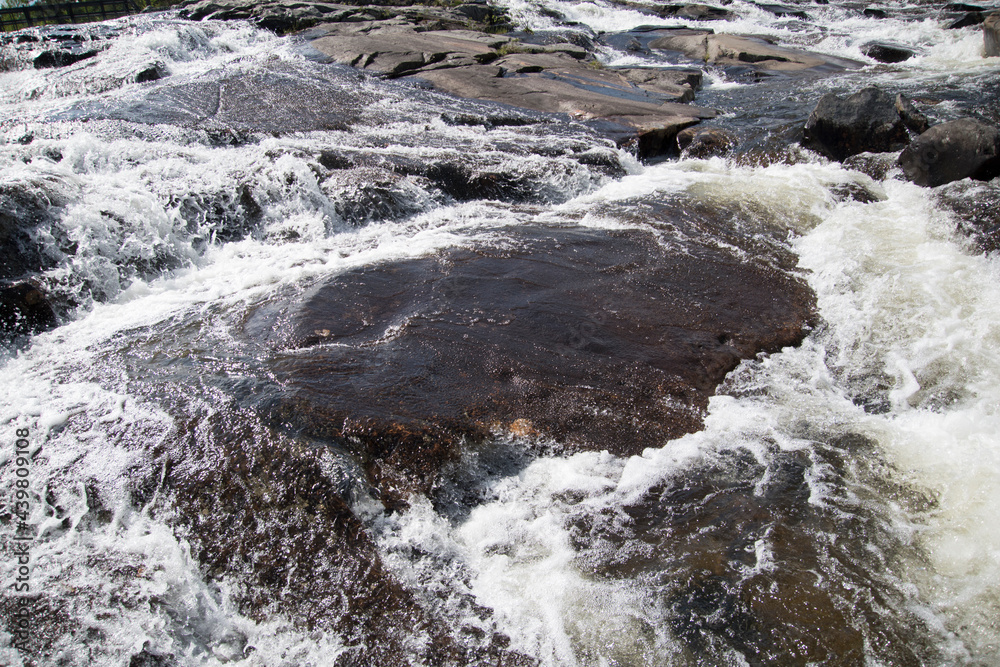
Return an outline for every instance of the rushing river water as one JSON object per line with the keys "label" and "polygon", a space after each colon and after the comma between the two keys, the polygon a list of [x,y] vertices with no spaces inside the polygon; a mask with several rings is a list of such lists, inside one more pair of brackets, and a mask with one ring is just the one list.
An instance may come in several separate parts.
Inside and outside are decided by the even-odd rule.
{"label": "rushing river water", "polygon": [[[326,665],[349,653],[350,638],[302,624],[294,608],[246,606],[253,594],[237,572],[217,573],[194,557],[184,512],[134,481],[167,474],[162,453],[187,429],[201,439],[214,418],[253,438],[259,413],[285,385],[267,350],[249,335],[265,305],[308,290],[326,277],[477,244],[504,244],[504,230],[541,222],[610,230],[633,226],[641,204],[659,200],[729,212],[789,245],[818,300],[818,322],[801,345],[740,364],[710,401],[703,430],[626,457],[599,451],[560,455],[527,433],[499,434],[455,464],[433,500],[416,495],[405,508],[386,513],[366,492],[348,456],[322,455],[325,475],[351,502],[385,567],[427,613],[447,625],[506,636],[511,650],[547,665],[1000,665],[1000,391],[1000,263],[963,234],[953,206],[1000,201],[994,184],[921,189],[892,172],[882,181],[801,151],[763,158],[672,159],[644,165],[583,125],[532,122],[529,112],[501,112],[525,120],[486,126],[452,121],[461,114],[502,113],[317,62],[300,43],[236,22],[188,22],[168,14],[139,16],[80,29],[103,44],[99,54],[69,67],[35,70],[23,50],[7,49],[0,75],[0,193],[36,213],[42,284],[56,306],[62,324],[7,353],[0,367],[3,448],[0,452],[4,587],[18,577],[11,509],[20,479],[28,479],[32,631],[45,659],[9,648],[13,635],[0,627],[0,664]],[[710,24],[715,31],[767,36],[785,44],[862,62],[861,68],[830,76],[785,76],[754,82],[735,71],[710,70],[695,103],[725,112],[713,124],[735,132],[746,156],[762,154],[802,124],[821,94],[876,85],[923,101],[934,122],[972,115],[997,123],[997,59],[983,59],[980,29],[944,30],[935,5],[887,4],[891,18],[864,17],[855,2],[808,5],[809,21],[779,16],[735,0],[736,19]],[[506,1],[516,21],[534,31],[624,32],[656,19],[604,3]],[[462,196],[445,179],[387,171],[380,160],[473,165],[499,182],[495,196]],[[889,40],[918,52],[899,66],[874,63],[860,51],[871,40]],[[656,57],[602,47],[605,65],[654,64]],[[321,169],[346,156],[364,166],[333,177]],[[170,77],[136,84],[134,74],[158,64]],[[19,464],[14,433],[26,433],[32,457]],[[249,561],[270,558],[280,545],[260,543]],[[288,446],[313,446],[289,429]],[[578,23],[560,25],[542,6]]]}

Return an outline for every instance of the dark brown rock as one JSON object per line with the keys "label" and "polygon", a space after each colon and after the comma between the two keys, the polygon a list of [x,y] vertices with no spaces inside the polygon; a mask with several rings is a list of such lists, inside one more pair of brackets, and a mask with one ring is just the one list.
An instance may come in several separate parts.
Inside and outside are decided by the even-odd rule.
{"label": "dark brown rock", "polygon": [[900,155],[899,162],[907,178],[917,184],[932,187],[969,177],[978,180],[989,180],[1000,175],[1000,129],[973,119],[966,118],[940,124],[932,127],[915,139]]}
{"label": "dark brown rock", "polygon": [[[261,423],[257,415],[227,406],[214,415],[187,419],[179,422],[176,437],[155,447],[153,460],[133,473],[133,495],[140,504],[149,502],[154,494],[169,495],[171,516],[210,578],[223,577],[233,584],[232,598],[241,613],[259,621],[272,618],[277,610],[305,629],[335,632],[351,650],[330,663],[334,665],[388,665],[433,664],[457,667],[470,664],[531,665],[535,662],[505,648],[501,637],[482,636],[478,641],[458,640],[462,627],[448,627],[419,605],[412,592],[405,589],[385,567],[374,542],[346,502],[353,487],[352,464],[343,452],[318,443],[313,446],[293,439]],[[488,611],[479,606],[473,613],[488,615]]]}
{"label": "dark brown rock", "polygon": [[10,340],[19,336],[29,335],[53,328],[57,325],[56,315],[45,294],[37,287],[27,282],[21,282],[10,285],[0,285],[0,341]]}
{"label": "dark brown rock", "polygon": [[965,13],[965,14],[949,23],[946,27],[948,29],[959,29],[979,25],[983,23],[985,17],[982,11],[973,11]]}
{"label": "dark brown rock", "polygon": [[[858,435],[812,441],[810,450],[782,451],[774,444],[766,454],[733,448],[712,453],[705,462],[685,468],[624,507],[607,507],[596,513],[581,502],[573,516],[573,543],[578,552],[578,564],[592,577],[649,586],[662,620],[693,655],[693,665],[723,665],[738,655],[749,665],[858,665],[876,656],[887,665],[933,664],[942,658],[933,627],[911,610],[911,596],[885,571],[885,553],[898,552],[901,546],[885,520],[858,500],[845,480],[846,467],[862,453],[878,457],[876,446]],[[897,498],[918,507],[934,502],[900,487]],[[817,483],[822,484],[823,502],[813,501]]]}
{"label": "dark brown rock", "polygon": [[655,9],[656,13],[662,17],[673,17],[691,20],[711,21],[712,20],[725,20],[732,17],[732,12],[723,8],[702,4],[673,4],[669,5],[663,5]]}
{"label": "dark brown rock", "polygon": [[886,63],[897,63],[905,61],[913,57],[914,53],[912,50],[895,45],[883,43],[870,43],[863,46],[861,50],[867,56],[879,62]]}
{"label": "dark brown rock", "polygon": [[[664,217],[673,234],[690,235],[686,252],[666,252],[649,232],[530,227],[504,231],[505,241],[345,273],[321,284],[297,303],[259,311],[246,324],[251,336],[266,335],[277,349],[273,370],[286,390],[278,418],[318,437],[344,442],[386,499],[430,490],[440,469],[459,455],[463,438],[482,439],[490,430],[528,429],[553,439],[566,449],[604,449],[627,456],[699,428],[707,400],[723,377],[742,359],[799,342],[812,315],[813,299],[805,285],[772,265],[774,249],[754,246],[749,260],[697,240],[700,216],[722,235],[731,234],[710,212]],[[752,238],[733,238],[734,243],[755,245]]]}
{"label": "dark brown rock", "polygon": [[907,128],[918,135],[928,130],[930,126],[928,118],[917,110],[911,102],[901,94],[897,94],[895,102],[896,109]]}
{"label": "dark brown rock", "polygon": [[159,62],[153,64],[138,72],[135,77],[135,81],[138,83],[151,82],[161,79],[169,75],[169,71],[164,64]]}
{"label": "dark brown rock", "polygon": [[779,4],[763,3],[753,3],[760,8],[778,17],[788,17],[797,18],[803,20],[808,20],[809,16],[806,12],[797,8]]}
{"label": "dark brown rock", "polygon": [[705,158],[715,156],[725,156],[734,149],[737,144],[736,138],[732,134],[720,128],[713,128],[701,126],[695,126],[681,131],[677,137],[678,147],[684,156],[695,158]]}
{"label": "dark brown rock", "polygon": [[97,55],[99,51],[93,50],[84,50],[77,48],[72,49],[60,49],[46,50],[34,58],[33,65],[35,69],[40,69],[64,67],[93,57]]}
{"label": "dark brown rock", "polygon": [[883,152],[897,150],[905,146],[909,138],[905,126],[896,109],[895,99],[875,87],[869,87],[844,99],[832,93],[823,96],[810,116],[804,128],[803,145],[835,160],[842,160],[852,155],[864,152]]}

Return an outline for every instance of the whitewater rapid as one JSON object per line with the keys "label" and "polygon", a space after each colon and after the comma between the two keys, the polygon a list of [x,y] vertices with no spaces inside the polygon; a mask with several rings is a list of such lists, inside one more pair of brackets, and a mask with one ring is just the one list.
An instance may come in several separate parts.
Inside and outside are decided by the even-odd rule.
{"label": "whitewater rapid", "polygon": [[[598,451],[522,461],[525,436],[497,435],[493,451],[472,451],[453,473],[455,484],[476,484],[484,500],[465,514],[450,517],[422,498],[400,513],[385,514],[362,493],[354,500],[390,570],[426,605],[456,623],[484,623],[468,616],[468,598],[494,611],[488,628],[510,636],[511,647],[550,665],[694,665],[668,618],[661,581],[603,575],[617,554],[598,539],[581,547],[580,523],[596,515],[625,523],[625,509],[685,479],[732,471],[763,495],[790,457],[801,462],[810,508],[870,527],[870,543],[857,545],[885,568],[874,574],[891,599],[887,613],[920,619],[933,643],[932,664],[995,665],[1000,654],[1000,538],[993,513],[1000,496],[1000,262],[976,249],[932,191],[890,177],[882,181],[814,156],[760,167],[719,158],[642,164],[607,143],[594,143],[623,164],[624,176],[594,173],[558,151],[584,136],[531,136],[517,129],[446,124],[401,90],[363,83],[378,100],[371,114],[406,107],[406,113],[350,131],[308,131],[228,145],[213,144],[205,131],[113,118],[79,123],[74,110],[137,99],[141,88],[119,75],[155,60],[167,64],[174,78],[253,70],[278,61],[312,75],[319,70],[291,42],[241,23],[188,23],[166,16],[113,21],[122,36],[91,62],[54,71],[15,69],[0,74],[2,124],[3,185],[41,191],[56,213],[43,234],[55,262],[41,277],[50,292],[69,303],[60,326],[7,354],[0,369],[0,418],[13,444],[15,429],[29,432],[33,589],[56,592],[75,631],[47,629],[63,665],[120,665],[145,647],[172,654],[184,665],[326,665],[346,649],[341,637],[304,629],[278,611],[266,622],[246,617],[232,603],[236,582],[206,576],[170,515],[133,502],[128,479],[177,428],[167,404],[137,390],[126,360],[141,357],[168,378],[196,362],[226,380],[204,382],[189,400],[208,413],[228,406],[224,382],[253,384],[266,371],[253,350],[231,332],[248,309],[282,291],[300,292],[313,280],[386,261],[417,257],[490,238],[495,229],[540,220],[616,229],[634,224],[604,214],[600,204],[668,197],[737,210],[750,225],[785,230],[803,276],[818,296],[819,323],[801,346],[741,364],[711,401],[703,430],[626,459]],[[867,20],[832,4],[808,8],[820,33],[736,1],[730,6],[741,18],[711,28],[762,35],[867,65],[845,79],[940,91],[995,77],[996,59],[983,59],[976,30],[943,31],[938,21]],[[471,154],[542,184],[529,203],[455,202],[413,180],[397,184],[397,208],[384,219],[360,220],[343,213],[356,188],[325,191],[311,170],[309,153],[333,148],[445,159]],[[546,2],[545,6],[598,31],[624,30],[652,22],[649,16],[599,3]],[[890,39],[920,51],[916,61],[895,69],[873,64],[858,49],[868,39]],[[261,207],[260,224],[244,237],[227,240],[228,223],[247,212],[238,197],[218,197],[247,187]],[[777,543],[766,533],[753,541],[744,575],[748,581],[775,569]],[[514,17],[537,32],[554,28],[535,4],[509,0]],[[0,449],[0,490],[9,498],[16,492],[15,449]],[[720,101],[750,91],[718,74],[704,94]],[[27,662],[0,629],[0,665]],[[524,144],[554,146],[552,158],[515,150]],[[824,546],[855,538],[819,531],[812,537]],[[942,119],[964,112],[962,102],[935,106]],[[16,577],[17,562],[4,556],[0,568],[5,582]],[[803,85],[814,99],[841,80]],[[608,50],[607,64],[631,63],[635,56]],[[862,201],[841,195],[847,187],[868,193]],[[491,456],[517,465],[486,465]],[[833,451],[848,462],[835,471]]]}

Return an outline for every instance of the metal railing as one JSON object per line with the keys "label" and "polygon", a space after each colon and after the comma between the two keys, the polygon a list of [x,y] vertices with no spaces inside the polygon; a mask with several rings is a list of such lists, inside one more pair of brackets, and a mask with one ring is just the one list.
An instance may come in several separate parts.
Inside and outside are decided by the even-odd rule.
{"label": "metal railing", "polygon": [[0,31],[11,31],[34,26],[101,21],[137,13],[141,10],[133,0],[80,0],[82,1],[53,4],[40,4],[0,9]]}

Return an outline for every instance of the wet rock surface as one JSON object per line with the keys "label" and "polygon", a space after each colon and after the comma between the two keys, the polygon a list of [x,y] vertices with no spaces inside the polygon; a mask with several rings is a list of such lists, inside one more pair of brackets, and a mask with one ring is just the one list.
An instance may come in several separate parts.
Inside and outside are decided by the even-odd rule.
{"label": "wet rock surface", "polygon": [[983,21],[984,47],[984,52],[986,57],[993,57],[1000,56],[1000,11],[994,11],[987,15]]}
{"label": "wet rock surface", "polygon": [[[177,527],[192,543],[195,556],[211,577],[238,577],[239,584],[233,599],[245,616],[262,621],[281,610],[312,632],[336,632],[347,649],[331,660],[330,665],[408,665],[417,662],[445,665],[491,664],[525,667],[538,663],[506,648],[507,638],[474,628],[448,628],[430,614],[385,566],[362,521],[351,511],[351,469],[344,452],[318,443],[311,447],[294,441],[262,423],[257,416],[229,405],[225,415],[193,415],[179,422],[177,436],[159,446],[148,461],[133,473],[133,496],[144,504],[166,494],[180,512]],[[199,640],[215,657],[253,652],[243,636],[217,631]],[[155,664],[153,652],[144,652],[137,664]],[[488,611],[479,607],[478,613],[488,628]]]}
{"label": "wet rock surface", "polygon": [[8,285],[0,284],[0,341],[6,342],[20,336],[29,336],[35,333],[53,328],[57,325],[57,319],[54,311],[45,294],[35,286],[25,281]]}
{"label": "wet rock surface", "polygon": [[440,91],[461,97],[489,101],[542,112],[566,114],[574,119],[598,122],[598,127],[610,125],[620,128],[606,130],[622,143],[634,143],[642,157],[668,151],[679,129],[716,115],[713,110],[677,104],[690,101],[694,95],[688,71],[661,70],[657,72],[595,68],[594,55],[586,49],[570,43],[535,44],[470,30],[428,30],[392,22],[374,22],[366,24],[337,24],[310,31],[311,45],[336,62],[394,77],[411,77]]}
{"label": "wet rock surface", "polygon": [[933,187],[968,177],[978,180],[990,180],[1000,174],[1000,129],[972,119],[961,119],[934,126],[919,136],[900,154],[899,163],[908,179],[919,185]]}
{"label": "wet rock surface", "polygon": [[[642,580],[657,591],[657,604],[673,631],[700,664],[722,664],[735,652],[750,665],[855,664],[874,654],[892,664],[916,664],[941,658],[934,646],[919,641],[928,632],[924,621],[907,610],[908,593],[883,580],[884,561],[900,546],[882,517],[862,509],[863,499],[850,494],[843,480],[849,461],[870,452],[873,444],[861,436],[849,435],[818,442],[812,452],[773,450],[766,463],[750,452],[739,450],[716,452],[705,464],[670,478],[627,506],[592,514],[582,507],[575,513],[573,537],[582,567],[601,578]],[[822,506],[807,502],[817,477],[830,485],[831,497]],[[918,504],[932,502],[900,487],[901,500]],[[837,540],[804,539],[804,535],[835,535]]]}
{"label": "wet rock surface", "polygon": [[822,97],[805,125],[803,144],[837,161],[864,152],[886,152],[903,148],[909,140],[905,125],[892,97],[875,87],[869,87],[846,98],[841,98],[831,93]]}
{"label": "wet rock surface", "polygon": [[715,156],[724,156],[730,153],[738,142],[732,134],[722,129],[718,128],[695,126],[681,131],[677,137],[678,147],[684,157],[705,158]]}
{"label": "wet rock surface", "polygon": [[161,85],[152,87],[137,100],[115,105],[99,102],[82,102],[57,115],[55,120],[114,119],[147,124],[167,124],[222,133],[256,132],[281,134],[319,130],[345,130],[361,118],[363,109],[374,101],[373,97],[345,83],[336,73],[313,72],[304,76],[300,70],[276,63],[251,73],[237,73],[221,78],[170,78]]}
{"label": "wet rock surface", "polygon": [[427,491],[441,465],[457,457],[462,438],[481,438],[490,431],[523,428],[556,441],[564,450],[603,449],[621,455],[633,454],[699,428],[703,412],[716,385],[742,359],[799,342],[813,314],[810,290],[764,256],[750,261],[701,243],[698,219],[664,217],[658,224],[687,239],[687,253],[665,251],[649,232],[533,227],[503,232],[503,242],[342,274],[317,286],[296,303],[263,308],[248,320],[246,331],[275,345],[274,372],[288,388],[288,397],[276,410],[311,435],[350,443],[374,486],[387,493]]}
{"label": "wet rock surface", "polygon": [[897,63],[906,61],[914,56],[914,51],[897,45],[882,43],[871,43],[862,47],[862,52],[877,61],[884,63]]}
{"label": "wet rock surface", "polygon": [[980,250],[987,253],[994,253],[1000,250],[1000,189],[992,182],[987,182],[962,179],[936,189],[935,193],[936,199],[946,206],[955,214],[959,229],[973,240]]}
{"label": "wet rock surface", "polygon": [[721,65],[751,65],[756,69],[778,72],[803,72],[807,71],[828,72],[858,67],[858,63],[847,60],[774,45],[755,37],[724,34],[716,34],[710,31],[698,29],[679,28],[650,31],[653,38],[648,44],[649,48],[665,51],[673,51],[682,53],[693,61]]}
{"label": "wet rock surface", "polygon": [[[239,613],[262,624],[280,613],[313,633],[333,632],[349,645],[334,665],[530,665],[472,596],[432,590],[394,570],[374,526],[429,499],[439,519],[459,521],[488,496],[488,483],[462,468],[464,458],[510,438],[524,447],[496,465],[512,478],[536,456],[605,450],[624,458],[701,429],[709,397],[741,361],[799,343],[816,319],[813,299],[779,230],[752,229],[754,201],[711,206],[658,193],[657,199],[594,206],[589,213],[612,220],[611,229],[538,221],[493,229],[433,254],[310,278],[305,293],[283,288],[232,316],[194,309],[168,324],[120,335],[131,348],[106,366],[127,372],[137,395],[169,408],[174,428],[129,479],[136,506],[152,505],[189,545],[208,582],[230,585]],[[155,62],[129,71],[143,86],[127,104],[88,100],[52,116],[57,123],[107,120],[199,130],[212,147],[237,147],[314,130],[359,137],[355,144],[275,146],[255,166],[297,161],[277,194],[253,187],[260,175],[252,170],[164,197],[165,206],[198,242],[300,242],[299,232],[265,230],[286,194],[307,181],[336,232],[416,217],[434,205],[490,201],[519,214],[593,189],[635,167],[605,137],[645,158],[730,156],[742,147],[744,125],[730,124],[696,103],[704,63],[791,98],[752,112],[756,123],[800,128],[815,98],[790,87],[788,75],[817,77],[859,65],[746,37],[689,29],[641,28],[611,35],[567,28],[557,35],[499,34],[508,19],[483,2],[443,7],[227,1],[190,4],[190,19],[244,19],[279,33],[296,32],[322,55],[297,70],[275,61],[246,73],[238,63],[217,79],[172,73]],[[868,457],[875,444],[816,435],[816,448],[731,453],[603,514],[581,509],[571,517],[577,561],[589,578],[631,581],[652,596],[663,624],[697,664],[718,665],[737,654],[750,664],[859,664],[872,656],[889,664],[945,664],[925,641],[935,633],[907,610],[907,592],[882,576],[901,546],[876,511],[841,486],[855,456]],[[44,261],[30,230],[62,213],[57,191],[0,190],[5,279],[38,272]],[[997,250],[996,194],[978,181],[948,200],[984,250]],[[51,326],[53,310],[28,282],[0,289],[0,310],[40,309],[12,320],[18,336]],[[191,639],[197,649],[223,662],[243,659],[255,650],[242,634],[220,631]],[[673,65],[604,67],[593,57],[602,43],[634,44],[633,55],[672,58]],[[643,5],[653,15],[696,21],[724,20],[731,10],[703,5]],[[924,132],[929,122],[905,97],[896,96],[891,147],[906,131]],[[896,155],[864,153],[845,159],[845,166],[884,180]],[[869,204],[886,196],[852,181],[827,188],[834,201]],[[803,160],[784,132],[777,132],[762,165]],[[176,655],[136,645],[130,664],[179,664]],[[174,409],[174,402],[200,390],[210,394],[211,410]],[[807,20],[809,7],[760,6],[794,24]],[[818,479],[836,491],[830,505],[813,503],[811,483]],[[884,149],[878,141],[845,140],[844,153]],[[380,124],[405,123],[409,136],[380,137]],[[85,519],[107,525],[111,513],[94,502]],[[392,107],[403,98],[427,103],[398,112]],[[239,338],[204,342],[211,328]],[[446,134],[458,127],[476,129],[472,140]],[[254,353],[237,363],[215,357],[241,355],[244,342]],[[72,623],[62,618],[46,648]],[[554,181],[579,178],[575,191]],[[428,88],[474,101],[459,103]],[[762,94],[751,85],[733,96]]]}
{"label": "wet rock surface", "polygon": [[[700,82],[686,75],[694,64],[742,68],[764,75],[770,73],[823,75],[858,67],[861,63],[779,46],[751,36],[717,35],[710,30],[649,28],[599,35],[573,31],[547,36],[524,33],[499,34],[510,28],[507,17],[498,10],[474,3],[447,8],[406,3],[403,7],[270,3],[231,1],[190,3],[182,14],[194,20],[247,18],[279,32],[309,28],[300,35],[329,60],[386,77],[417,81],[445,93],[588,121],[620,145],[632,148],[643,158],[675,154],[677,132],[717,114],[714,110],[691,105]],[[681,57],[674,66],[605,69],[595,58],[601,43],[634,42],[636,52],[676,53]],[[666,5],[654,7],[625,2],[631,8],[657,16],[699,21],[729,18],[729,10],[705,5]],[[803,11],[779,5],[761,5],[761,9],[782,17],[805,18]]]}

